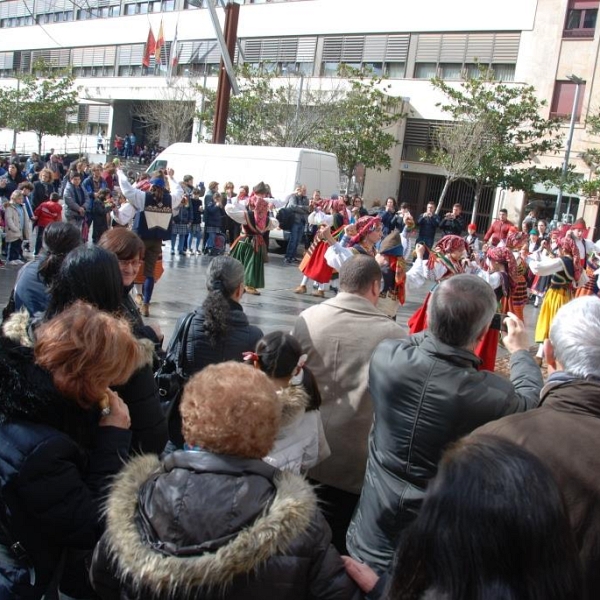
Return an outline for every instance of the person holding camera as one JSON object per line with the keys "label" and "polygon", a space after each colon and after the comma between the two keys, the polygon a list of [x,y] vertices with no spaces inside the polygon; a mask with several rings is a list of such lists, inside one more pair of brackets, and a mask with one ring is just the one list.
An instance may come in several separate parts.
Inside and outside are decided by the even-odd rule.
{"label": "person holding camera", "polygon": [[543,381],[540,369],[528,351],[529,339],[523,324],[512,312],[505,319],[504,345],[511,354],[510,380],[479,368],[480,361],[473,351],[489,329],[497,309],[497,298],[491,286],[476,275],[458,274],[443,281],[435,288],[428,306],[428,330],[405,339],[387,339],[379,344],[372,356],[369,369],[369,388],[373,402],[374,420],[370,436],[368,462],[360,500],[348,530],[346,543],[351,556],[381,573],[388,569],[402,533],[417,515],[429,481],[435,476],[444,449],[479,426],[507,415],[535,408],[538,404]]}
{"label": "person holding camera", "polygon": [[439,226],[444,235],[456,235],[461,236],[466,229],[465,218],[462,212],[462,206],[457,203],[453,207],[451,212],[447,213],[441,221]]}

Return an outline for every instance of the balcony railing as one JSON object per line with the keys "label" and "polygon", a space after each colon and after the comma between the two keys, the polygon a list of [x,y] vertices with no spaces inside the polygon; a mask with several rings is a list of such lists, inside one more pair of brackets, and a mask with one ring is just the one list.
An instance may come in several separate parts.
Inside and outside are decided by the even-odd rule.
{"label": "balcony railing", "polygon": [[585,29],[573,29],[563,30],[563,38],[589,39],[594,39],[595,29],[593,28],[587,28]]}

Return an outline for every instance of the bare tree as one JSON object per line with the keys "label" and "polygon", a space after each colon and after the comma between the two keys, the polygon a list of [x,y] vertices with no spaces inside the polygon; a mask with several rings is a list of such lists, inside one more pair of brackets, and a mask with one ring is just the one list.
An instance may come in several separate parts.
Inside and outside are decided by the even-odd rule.
{"label": "bare tree", "polygon": [[464,120],[450,123],[439,128],[434,139],[434,148],[431,152],[422,155],[421,159],[439,166],[444,170],[445,182],[437,203],[436,212],[439,213],[442,207],[445,196],[450,185],[455,181],[462,179],[468,180],[480,161],[488,151],[491,141],[486,132],[486,125],[484,120],[478,120],[472,121]]}
{"label": "bare tree", "polygon": [[196,112],[196,87],[188,81],[182,86],[173,86],[162,91],[161,96],[158,100],[140,102],[133,106],[132,111],[143,124],[147,130],[147,138],[149,142],[164,145],[168,145],[178,142],[186,142],[190,141],[193,122]]}

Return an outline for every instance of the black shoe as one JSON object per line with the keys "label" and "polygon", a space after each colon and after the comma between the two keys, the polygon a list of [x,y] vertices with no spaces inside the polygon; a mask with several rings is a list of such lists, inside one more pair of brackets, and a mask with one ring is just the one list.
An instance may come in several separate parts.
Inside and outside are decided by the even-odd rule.
{"label": "black shoe", "polygon": [[291,262],[296,263],[300,263],[301,261],[301,260],[295,257],[291,259]]}
{"label": "black shoe", "polygon": [[288,264],[292,264],[293,260],[289,258],[285,257],[287,258],[284,258],[284,263]]}

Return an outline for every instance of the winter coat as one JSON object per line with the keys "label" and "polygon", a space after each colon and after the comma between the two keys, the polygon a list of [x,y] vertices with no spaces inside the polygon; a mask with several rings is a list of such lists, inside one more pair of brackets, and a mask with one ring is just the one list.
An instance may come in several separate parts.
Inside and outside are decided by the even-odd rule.
{"label": "winter coat", "polygon": [[63,197],[65,209],[64,215],[67,220],[82,220],[85,216],[79,213],[79,208],[84,208],[87,213],[91,210],[91,200],[86,190],[80,185],[76,187],[70,182],[68,182],[65,187]]}
{"label": "winter coat", "polygon": [[24,204],[21,205],[22,207],[24,218],[23,226],[22,227],[18,209],[13,201],[6,203],[4,208],[5,214],[5,237],[7,244],[19,240],[29,240],[31,237],[31,222]]}
{"label": "winter coat", "polygon": [[[131,434],[128,430],[111,427],[98,427],[99,412],[82,410],[76,403],[62,397],[53,385],[50,374],[34,364],[32,348],[18,346],[3,336],[0,340],[0,482],[0,513],[3,523],[10,532],[10,540],[0,533],[0,599],[31,600],[41,598],[52,577],[65,550],[70,550],[63,569],[62,590],[74,592],[78,577],[85,581],[85,568],[82,562],[72,560],[73,553],[90,555],[102,532],[100,509],[109,482],[121,467],[129,449]],[[17,559],[10,551],[9,547],[18,540],[28,556]]]}
{"label": "winter coat", "polygon": [[[153,372],[154,346],[151,341],[142,339],[137,335],[144,352],[144,364],[138,368],[124,385],[111,387],[122,399],[128,405],[131,421],[131,452],[147,452],[160,453],[164,448],[167,440],[166,423],[161,408],[158,390],[154,381]],[[14,342],[22,345],[31,347],[33,343],[31,339],[31,321],[27,312],[20,312],[12,315],[3,326],[3,330],[6,336]]]}
{"label": "winter coat", "polygon": [[365,298],[355,294],[341,292],[335,297],[303,311],[296,321],[292,334],[297,338],[308,357],[306,363],[314,375],[322,397],[321,412],[326,438],[331,450],[331,456],[310,471],[310,477],[324,484],[358,495],[362,487],[367,460],[367,445],[373,417],[372,402],[368,387],[368,366],[372,352],[382,340],[389,338],[398,339],[406,337],[405,331],[381,312]]}
{"label": "winter coat", "polygon": [[[184,358],[186,362],[182,365],[177,364],[187,378],[200,371],[208,365],[234,360],[239,362],[243,361],[243,352],[253,351],[257,343],[263,336],[262,330],[257,327],[249,325],[248,320],[240,304],[232,300],[228,300],[230,308],[229,317],[229,328],[225,338],[213,346],[208,339],[204,331],[205,319],[202,307],[196,308],[189,327]],[[177,449],[183,446],[183,440],[181,434],[181,418],[177,407],[173,407],[168,414],[168,427],[171,441]],[[176,324],[172,338],[167,349],[167,356],[180,357],[180,345],[177,341],[178,333],[187,315],[183,315]]]}
{"label": "winter coat", "polygon": [[42,254],[41,256],[26,264],[19,270],[15,284],[14,291],[15,308],[18,312],[22,308],[26,309],[30,316],[41,312],[45,312],[50,298],[47,286],[44,283],[38,273],[41,262],[45,259],[46,255]]}
{"label": "winter coat", "polygon": [[279,432],[274,444],[269,453],[263,460],[274,467],[298,474],[305,473],[309,469],[315,466],[330,455],[330,450],[326,440],[319,410],[306,410],[310,400],[307,393],[302,385],[291,385],[278,391],[279,398],[282,403],[282,414]]}
{"label": "winter coat", "polygon": [[491,372],[476,370],[481,362],[472,352],[447,345],[426,332],[401,341],[387,340],[378,346],[372,357],[369,372],[369,382],[374,408],[374,426],[369,438],[369,456],[362,494],[347,534],[347,546],[351,554],[382,573],[389,567],[401,533],[415,517],[420,507],[428,482],[437,474],[437,465],[446,447],[483,424],[513,413],[537,407],[543,381],[540,369],[527,351],[518,351],[511,356],[511,374],[510,381]]}
{"label": "winter coat", "polygon": [[47,182],[37,181],[33,184],[34,188],[32,206],[34,210],[44,202],[49,200],[50,194],[55,191],[52,182]]}
{"label": "winter coat", "polygon": [[205,209],[203,215],[204,223],[206,227],[211,227],[218,228],[222,230],[224,226],[226,215],[225,210],[219,205],[215,203],[212,203]]}
{"label": "winter coat", "polygon": [[47,200],[43,202],[35,209],[34,213],[37,218],[36,224],[40,227],[43,228],[54,222],[60,222],[62,219],[62,207],[59,202]]}
{"label": "winter coat", "polygon": [[483,433],[501,437],[518,444],[534,454],[549,468],[564,496],[571,524],[579,550],[586,588],[585,598],[591,600],[600,597],[600,490],[600,382],[596,379],[584,380],[571,377],[561,372],[551,375],[541,393],[541,405],[538,409],[521,414],[509,416],[481,427],[475,433]]}
{"label": "winter coat", "polygon": [[431,215],[423,214],[419,218],[417,222],[419,229],[419,239],[432,245],[435,236],[436,230],[440,223],[440,217],[436,214]]}
{"label": "winter coat", "polygon": [[[195,309],[188,333],[185,355],[185,376],[190,376],[209,365],[233,360],[241,362],[243,358],[243,353],[247,351],[253,351],[257,343],[264,335],[260,328],[250,325],[241,305],[229,299],[230,310],[229,315],[229,329],[225,338],[214,346],[209,342],[204,331],[205,319],[202,306]],[[185,317],[185,315],[178,320],[174,332],[178,331]],[[168,352],[179,354],[178,348],[173,347],[170,342]]]}
{"label": "winter coat", "polygon": [[242,600],[359,599],[361,595],[346,574],[340,557],[330,543],[331,533],[318,508],[315,494],[308,482],[293,474],[279,471],[259,460],[212,454],[205,451],[177,451],[167,456],[162,463],[153,457],[139,457],[131,461],[117,478],[107,505],[107,529],[94,554],[91,570],[92,584],[102,599],[163,599]]}

